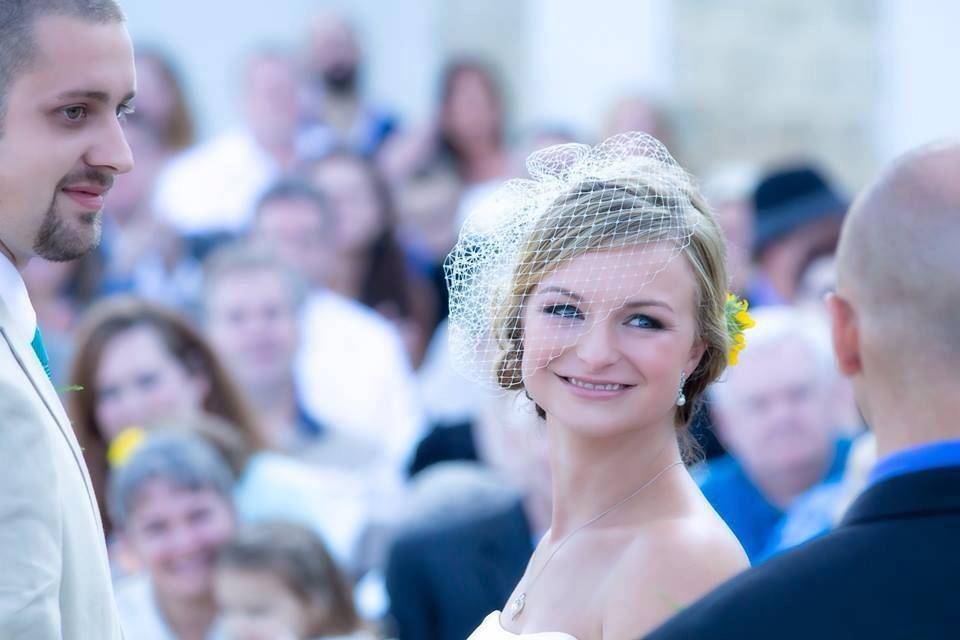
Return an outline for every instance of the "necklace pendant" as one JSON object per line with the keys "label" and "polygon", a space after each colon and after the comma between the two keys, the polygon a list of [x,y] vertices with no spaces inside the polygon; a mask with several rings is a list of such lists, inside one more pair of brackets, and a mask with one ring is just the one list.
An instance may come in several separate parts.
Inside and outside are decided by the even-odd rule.
{"label": "necklace pendant", "polygon": [[521,593],[518,597],[513,600],[511,604],[511,619],[516,620],[522,613],[525,607],[526,593]]}

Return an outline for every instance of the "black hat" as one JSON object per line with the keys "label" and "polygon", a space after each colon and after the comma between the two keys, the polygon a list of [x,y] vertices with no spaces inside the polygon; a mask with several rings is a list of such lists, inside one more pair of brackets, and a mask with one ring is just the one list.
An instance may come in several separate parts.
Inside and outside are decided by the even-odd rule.
{"label": "black hat", "polygon": [[754,191],[754,203],[756,219],[756,230],[754,250],[757,254],[777,240],[815,220],[831,217],[843,217],[848,207],[848,202],[835,191],[814,167],[806,165],[799,165],[772,172],[762,179]]}

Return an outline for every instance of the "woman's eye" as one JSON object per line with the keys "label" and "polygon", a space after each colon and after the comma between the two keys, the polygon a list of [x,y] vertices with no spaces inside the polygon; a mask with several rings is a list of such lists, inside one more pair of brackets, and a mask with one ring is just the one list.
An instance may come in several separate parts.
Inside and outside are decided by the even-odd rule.
{"label": "woman's eye", "polygon": [[575,306],[570,304],[556,304],[554,305],[548,305],[543,308],[543,312],[547,314],[567,319],[582,319],[583,316],[579,309]]}
{"label": "woman's eye", "polygon": [[663,324],[659,321],[647,315],[637,314],[629,318],[627,322],[628,325],[640,328],[657,329],[663,328]]}

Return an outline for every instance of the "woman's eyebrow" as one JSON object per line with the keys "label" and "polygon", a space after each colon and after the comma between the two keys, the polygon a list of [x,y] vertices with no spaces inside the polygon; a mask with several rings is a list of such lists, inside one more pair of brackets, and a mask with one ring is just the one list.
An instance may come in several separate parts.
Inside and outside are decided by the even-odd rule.
{"label": "woman's eyebrow", "polygon": [[582,296],[564,288],[555,286],[550,286],[539,290],[538,293],[558,293],[564,296],[580,301],[582,300]]}
{"label": "woman's eyebrow", "polygon": [[673,308],[667,303],[661,300],[653,299],[637,299],[628,301],[622,306],[625,308],[632,308],[654,306],[663,308],[673,313]]}
{"label": "woman's eyebrow", "polygon": [[[675,310],[666,302],[658,299],[636,299],[627,301],[621,306],[624,308],[633,308],[654,306],[663,308],[671,312]],[[538,293],[556,293],[573,299],[577,301],[582,301],[582,296],[574,292],[564,288],[556,286],[549,286],[538,291]]]}

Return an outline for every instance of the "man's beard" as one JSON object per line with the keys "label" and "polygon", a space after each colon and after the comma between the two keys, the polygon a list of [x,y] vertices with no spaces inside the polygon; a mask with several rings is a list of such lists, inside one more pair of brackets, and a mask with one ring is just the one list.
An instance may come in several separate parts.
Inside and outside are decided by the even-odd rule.
{"label": "man's beard", "polygon": [[354,93],[356,88],[358,72],[356,65],[336,65],[323,72],[321,76],[323,84],[327,91],[333,94],[340,95],[350,95]]}
{"label": "man's beard", "polygon": [[77,223],[89,229],[89,233],[73,229],[56,207],[57,198],[63,188],[81,181],[94,182],[109,188],[112,184],[113,178],[95,170],[89,169],[82,172],[68,175],[58,184],[34,241],[33,248],[36,255],[53,262],[62,262],[71,261],[83,256],[100,243],[102,221],[100,212],[84,213],[80,215]]}

